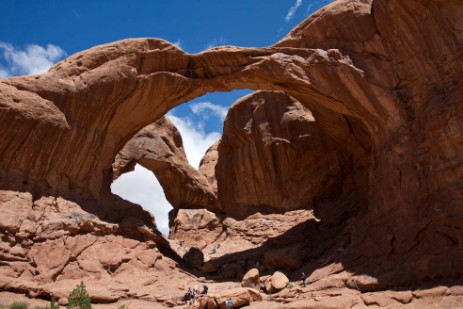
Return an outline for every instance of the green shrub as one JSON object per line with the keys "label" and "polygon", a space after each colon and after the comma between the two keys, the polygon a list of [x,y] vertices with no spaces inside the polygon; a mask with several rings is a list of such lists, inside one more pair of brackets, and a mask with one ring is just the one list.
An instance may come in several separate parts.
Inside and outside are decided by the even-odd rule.
{"label": "green shrub", "polygon": [[11,309],[27,309],[29,306],[29,304],[25,302],[14,302],[8,307]]}
{"label": "green shrub", "polygon": [[287,286],[288,289],[292,289],[294,286],[295,285],[291,282],[289,282]]}
{"label": "green shrub", "polygon": [[128,309],[130,308],[126,305],[125,304],[121,305],[118,309]]}
{"label": "green shrub", "polygon": [[53,298],[52,296],[51,301],[49,309],[59,309],[59,305],[54,297]]}
{"label": "green shrub", "polygon": [[90,301],[90,297],[86,290],[86,289],[84,284],[82,280],[81,283],[77,285],[71,293],[68,298],[68,308],[71,309],[92,309],[91,303]]}

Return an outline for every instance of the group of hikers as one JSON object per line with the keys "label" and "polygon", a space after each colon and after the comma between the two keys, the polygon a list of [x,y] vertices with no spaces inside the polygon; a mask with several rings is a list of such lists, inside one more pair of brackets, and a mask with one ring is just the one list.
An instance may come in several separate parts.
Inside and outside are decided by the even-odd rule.
{"label": "group of hikers", "polygon": [[189,288],[187,292],[185,294],[183,299],[186,305],[187,304],[192,305],[196,299],[196,296],[199,294],[203,295],[207,295],[208,291],[208,287],[207,285],[203,285],[203,289],[200,294],[199,292],[200,291],[195,288]]}
{"label": "group of hikers", "polygon": [[[193,305],[197,295],[199,291],[195,288],[189,288],[187,292],[185,294],[184,299],[185,305],[189,305],[189,306]],[[226,309],[233,309],[233,303],[230,297],[225,300]],[[207,295],[208,291],[208,287],[207,285],[203,285],[203,291],[199,294],[203,295]]]}
{"label": "group of hikers", "polygon": [[[184,296],[184,300],[185,304],[189,304],[191,306],[195,302],[197,294],[206,295],[208,294],[208,287],[207,285],[203,285],[203,289],[200,294],[199,292],[200,291],[195,288],[189,288],[187,292],[186,292]],[[233,303],[231,298],[227,298],[225,302],[226,308],[227,309],[232,309],[233,307]],[[303,287],[306,287],[306,276],[304,272],[302,272],[301,277],[301,279]],[[248,260],[247,257],[243,266],[244,269],[247,269],[248,265]],[[258,262],[256,262],[256,267],[258,267]]]}

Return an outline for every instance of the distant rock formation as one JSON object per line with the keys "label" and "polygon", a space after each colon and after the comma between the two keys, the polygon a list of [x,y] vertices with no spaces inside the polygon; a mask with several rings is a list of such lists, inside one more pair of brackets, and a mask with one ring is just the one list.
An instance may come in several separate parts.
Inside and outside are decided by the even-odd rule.
{"label": "distant rock formation", "polygon": [[123,173],[133,170],[136,162],[153,172],[163,188],[167,199],[175,209],[184,208],[206,208],[210,210],[220,211],[216,191],[210,186],[206,177],[191,166],[188,161],[184,150],[181,136],[177,129],[167,117],[164,117],[159,120],[147,126],[140,131],[131,139],[127,143],[121,151],[117,155],[113,164],[113,178],[116,179]]}

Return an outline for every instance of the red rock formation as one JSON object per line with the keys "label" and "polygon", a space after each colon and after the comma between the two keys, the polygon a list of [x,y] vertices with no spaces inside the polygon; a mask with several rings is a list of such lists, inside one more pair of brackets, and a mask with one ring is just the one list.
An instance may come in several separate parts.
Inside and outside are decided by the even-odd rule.
{"label": "red rock formation", "polygon": [[205,176],[212,190],[217,193],[216,167],[218,159],[218,146],[220,139],[215,143],[208,149],[203,157],[200,162],[200,165],[198,171],[204,176]]}
{"label": "red rock formation", "polygon": [[[97,213],[101,219],[118,223],[131,214],[149,227],[138,232],[148,237],[154,227],[148,214],[112,202],[109,192],[112,161],[124,144],[143,127],[161,117],[171,108],[209,91],[221,91],[242,88],[285,91],[312,111],[319,125],[350,162],[350,172],[342,176],[349,185],[335,201],[322,201],[319,215],[321,222],[312,232],[302,231],[307,249],[318,253],[305,255],[306,266],[315,271],[308,280],[317,288],[331,286],[348,295],[310,300],[312,304],[343,307],[371,303],[366,294],[359,303],[358,292],[371,293],[393,287],[397,289],[420,282],[448,286],[429,290],[436,298],[451,290],[454,296],[459,292],[451,285],[461,283],[463,247],[461,206],[463,202],[462,159],[463,35],[461,20],[463,5],[460,0],[340,0],[311,16],[275,46],[251,49],[229,47],[217,48],[194,55],[188,55],[167,42],[151,39],[126,40],[93,48],[70,57],[42,75],[0,80],[0,188],[27,190],[38,196],[45,194],[64,195]],[[11,233],[5,226],[1,234]]]}
{"label": "red rock formation", "polygon": [[117,155],[113,167],[115,178],[121,173],[132,169],[136,162],[154,172],[163,187],[167,198],[175,209],[186,208],[203,208],[213,211],[224,211],[228,216],[243,217],[258,211],[262,213],[283,212],[296,209],[311,208],[318,200],[339,195],[345,178],[339,177],[343,170],[344,158],[335,145],[317,124],[311,112],[283,92],[259,91],[239,100],[231,107],[224,124],[223,138],[207,151],[198,171],[191,167],[187,161],[180,135],[172,123],[164,118],[144,128],[133,137]]}
{"label": "red rock formation", "polygon": [[220,202],[227,215],[235,217],[242,217],[259,211],[264,213],[279,212],[313,207],[313,200],[335,195],[341,189],[344,179],[339,176],[342,171],[341,165],[343,159],[335,145],[324,133],[316,122],[311,112],[296,101],[282,92],[256,92],[237,101],[231,106],[224,123],[223,136],[218,145],[218,161],[215,169]]}
{"label": "red rock formation", "polygon": [[[132,226],[130,221],[138,219],[128,217],[119,224],[104,222],[92,214],[84,211],[75,203],[62,198],[48,197],[34,199],[31,194],[9,191],[0,191],[0,261],[0,303],[12,300],[4,292],[8,291],[25,294],[31,297],[47,297],[54,296],[62,304],[66,303],[67,297],[78,282],[84,280],[93,303],[107,303],[126,298],[137,298],[151,301],[181,303],[183,291],[178,289],[178,285],[195,285],[197,281],[175,269],[177,265],[173,260],[164,256],[159,250],[159,241],[153,234],[153,240],[138,240],[118,234],[127,226]],[[140,224],[136,227],[149,233],[148,228]],[[164,281],[167,275],[173,281]]]}
{"label": "red rock formation", "polygon": [[220,210],[215,190],[209,185],[208,180],[188,163],[180,134],[176,128],[168,118],[164,117],[154,123],[147,126],[137,133],[124,147],[117,155],[113,164],[113,178],[116,179],[120,174],[133,170],[136,162],[153,172],[163,188],[167,199],[175,209],[184,208],[206,208],[210,210]]}

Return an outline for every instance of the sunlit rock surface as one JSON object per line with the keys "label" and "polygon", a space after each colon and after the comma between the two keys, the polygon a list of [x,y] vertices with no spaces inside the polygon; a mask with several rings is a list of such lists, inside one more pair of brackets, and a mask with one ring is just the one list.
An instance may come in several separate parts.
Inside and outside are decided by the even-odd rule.
{"label": "sunlit rock surface", "polygon": [[[128,240],[162,242],[149,214],[112,196],[109,190],[114,159],[126,142],[145,126],[157,120],[173,107],[210,91],[224,91],[241,88],[284,91],[310,110],[323,132],[332,140],[348,162],[341,193],[336,199],[322,199],[314,210],[318,220],[309,220],[304,229],[283,234],[304,246],[301,268],[310,273],[309,286],[274,294],[270,300],[287,302],[280,308],[390,306],[426,307],[431,303],[456,307],[455,298],[461,297],[463,203],[462,164],[463,148],[462,127],[463,67],[463,3],[459,0],[340,0],[315,13],[273,46],[262,48],[220,47],[191,56],[166,41],[154,39],[130,39],[95,47],[72,56],[58,64],[46,74],[0,80],[0,187],[6,194],[2,201],[2,212],[25,213],[20,209],[43,199],[64,199],[99,219],[86,218],[93,230],[100,225],[107,238],[116,237],[109,226],[119,225],[119,236]],[[2,291],[41,293],[38,284],[55,284],[62,272],[77,282],[85,275],[72,266],[82,249],[95,237],[85,224],[78,234],[82,241],[59,242],[62,257],[71,257],[67,273],[60,258],[42,269],[40,253],[33,254],[32,247],[53,243],[61,233],[73,233],[58,225],[57,235],[44,234],[46,239],[39,242],[33,235],[33,224],[26,221],[23,231],[11,218],[0,227],[2,256]],[[128,297],[142,299],[157,294],[139,287],[144,295],[124,292]],[[31,196],[26,204],[11,196],[11,191]],[[190,276],[178,270],[173,262],[167,264],[168,272]],[[37,285],[15,283],[21,276]],[[136,278],[146,275],[151,266],[144,266]],[[151,301],[163,304],[164,297],[159,295]],[[146,285],[158,288],[171,281],[163,280],[162,284]],[[97,288],[108,289],[108,285],[98,284]]]}

